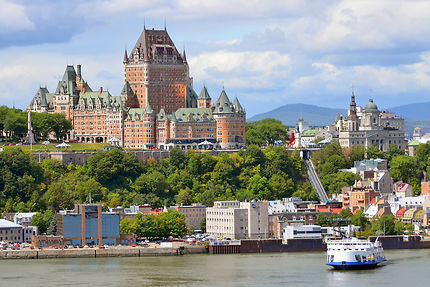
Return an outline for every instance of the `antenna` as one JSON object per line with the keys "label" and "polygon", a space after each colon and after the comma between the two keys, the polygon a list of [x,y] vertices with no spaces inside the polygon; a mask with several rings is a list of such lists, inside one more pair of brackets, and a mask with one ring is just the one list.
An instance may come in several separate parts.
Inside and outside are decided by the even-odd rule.
{"label": "antenna", "polygon": [[355,89],[354,84],[352,84],[351,87],[352,93],[354,93]]}
{"label": "antenna", "polygon": [[166,24],[166,17],[164,17],[164,30],[166,31],[167,30],[166,27],[167,27]]}

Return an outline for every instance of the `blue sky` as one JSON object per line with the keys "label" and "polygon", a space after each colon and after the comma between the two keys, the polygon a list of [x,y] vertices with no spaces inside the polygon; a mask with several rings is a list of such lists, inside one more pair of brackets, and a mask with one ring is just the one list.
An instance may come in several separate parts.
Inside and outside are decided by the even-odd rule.
{"label": "blue sky", "polygon": [[249,117],[289,103],[307,103],[330,107],[347,108],[352,84],[359,104],[364,104],[371,98],[382,108],[429,100],[430,80],[430,1],[365,0],[309,0],[268,0],[264,1],[250,0],[200,0],[150,1],[144,0],[46,1],[0,0],[0,104],[25,108],[41,84],[53,92],[67,64],[81,64],[85,78],[93,89],[103,86],[114,95],[119,95],[123,84],[122,60],[125,46],[131,51],[145,23],[147,28],[163,29],[165,19],[168,31],[180,52],[185,47],[196,93],[206,84],[212,97],[216,99],[224,86],[230,98],[238,96]]}

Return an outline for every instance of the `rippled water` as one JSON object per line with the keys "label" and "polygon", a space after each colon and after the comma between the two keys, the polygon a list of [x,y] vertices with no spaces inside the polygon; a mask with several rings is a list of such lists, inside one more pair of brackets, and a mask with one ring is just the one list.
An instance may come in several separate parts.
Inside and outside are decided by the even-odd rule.
{"label": "rippled water", "polygon": [[23,260],[0,260],[0,286],[158,286],[407,286],[427,286],[430,278],[430,250],[400,250],[385,252],[388,261],[380,267],[373,270],[351,271],[335,271],[325,265],[325,252],[295,253],[237,254],[231,255],[188,255],[179,257],[102,258]]}

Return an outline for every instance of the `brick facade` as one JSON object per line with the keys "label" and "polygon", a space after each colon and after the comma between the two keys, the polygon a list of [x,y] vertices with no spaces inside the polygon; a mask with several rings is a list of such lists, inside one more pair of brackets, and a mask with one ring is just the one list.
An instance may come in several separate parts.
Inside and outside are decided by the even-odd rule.
{"label": "brick facade", "polygon": [[150,149],[154,148],[170,149],[177,145],[183,149],[235,149],[243,147],[245,142],[245,131],[246,113],[237,98],[231,103],[224,89],[214,105],[205,86],[199,96],[194,91],[185,52],[179,53],[166,30],[144,29],[129,55],[125,52],[123,61],[124,69],[124,86],[120,96],[114,96],[100,88],[95,93],[83,79],[80,64],[75,71],[74,66],[68,65],[62,79],[58,84],[56,91],[52,94],[45,88],[40,88],[27,109],[36,112],[63,113],[67,118],[72,120],[73,129],[69,138],[82,142],[102,142],[129,148]]}

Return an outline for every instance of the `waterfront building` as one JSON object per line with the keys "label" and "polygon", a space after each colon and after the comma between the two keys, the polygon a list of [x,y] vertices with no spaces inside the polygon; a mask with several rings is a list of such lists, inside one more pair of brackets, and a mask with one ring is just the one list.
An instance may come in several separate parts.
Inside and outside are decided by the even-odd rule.
{"label": "waterfront building", "polygon": [[184,215],[186,225],[189,230],[200,230],[202,221],[206,218],[206,206],[205,206],[198,204],[193,204],[189,206],[177,205],[179,206],[171,206],[170,208],[175,210]]}
{"label": "waterfront building", "polygon": [[32,219],[36,212],[23,212],[19,213],[15,213],[15,216],[14,214],[13,219],[14,223],[27,227],[31,225]]}
{"label": "waterfront building", "polygon": [[371,98],[364,109],[356,105],[354,92],[352,93],[350,105],[347,118],[337,117],[334,124],[327,129],[337,131],[341,147],[349,148],[355,145],[361,145],[367,148],[375,144],[381,151],[387,151],[390,145],[394,144],[402,150],[406,149],[406,144],[404,130],[404,119],[399,116],[387,111],[380,111]]}
{"label": "waterfront building", "polygon": [[300,226],[286,226],[283,231],[283,235],[282,238],[284,242],[288,240],[289,239],[317,239],[322,238],[322,231],[321,226],[315,225],[302,225]]}
{"label": "waterfront building", "polygon": [[30,242],[31,236],[35,234],[36,230],[32,227],[23,227],[23,226],[10,221],[4,219],[0,219],[0,241],[11,242],[11,243],[26,242]]}
{"label": "waterfront building", "polygon": [[101,87],[94,92],[83,78],[81,65],[77,65],[77,70],[71,65],[67,66],[62,79],[58,84],[54,93],[50,93],[46,87],[40,87],[26,110],[34,112],[61,113],[72,121],[73,128],[69,138],[79,142],[104,143],[130,148],[147,149],[157,148],[167,150],[177,146],[183,149],[196,149],[205,150],[217,148],[226,149],[238,149],[245,146],[245,132],[246,112],[237,98],[232,103],[224,89],[214,104],[205,86],[198,97],[194,90],[185,53],[179,53],[166,30],[150,30],[145,27],[130,54],[126,50],[123,58],[124,72],[124,85],[120,95],[113,96]]}
{"label": "waterfront building", "polygon": [[206,208],[206,232],[217,237],[236,239],[243,239],[247,238],[251,239],[268,238],[268,202],[252,200],[247,202],[231,201],[220,201],[214,202],[214,206]]}
{"label": "waterfront building", "polygon": [[121,241],[120,238],[120,218],[118,213],[110,212],[102,212],[102,205],[84,204],[76,204],[74,210],[64,210],[57,213],[57,236],[63,236],[64,244],[69,245],[77,245],[81,246],[90,245],[102,245],[106,244],[110,245],[114,245]]}
{"label": "waterfront building", "polygon": [[321,214],[328,216],[332,213],[330,212],[303,211],[302,212],[284,212],[277,214],[273,214],[269,215],[268,221],[269,229],[269,234],[271,238],[283,238],[283,234],[286,227],[291,226],[298,227],[306,225],[316,225],[318,215]]}

